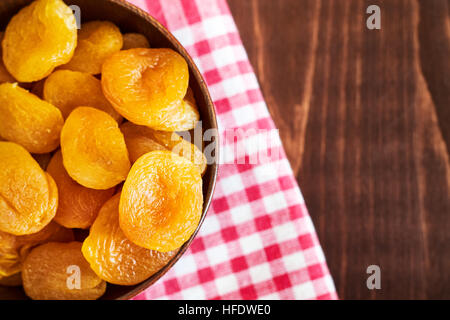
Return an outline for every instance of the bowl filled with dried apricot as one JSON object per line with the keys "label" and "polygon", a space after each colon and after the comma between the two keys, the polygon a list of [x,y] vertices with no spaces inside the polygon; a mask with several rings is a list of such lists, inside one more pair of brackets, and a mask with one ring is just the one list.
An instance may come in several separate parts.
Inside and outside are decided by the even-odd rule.
{"label": "bowl filled with dried apricot", "polygon": [[[169,32],[148,14],[122,0],[2,0],[0,4],[0,196],[0,299],[74,300],[95,299],[129,299],[155,283],[182,256],[199,230],[210,204],[217,175],[217,125],[214,108],[203,78],[185,50]],[[202,134],[210,130],[207,146]]]}

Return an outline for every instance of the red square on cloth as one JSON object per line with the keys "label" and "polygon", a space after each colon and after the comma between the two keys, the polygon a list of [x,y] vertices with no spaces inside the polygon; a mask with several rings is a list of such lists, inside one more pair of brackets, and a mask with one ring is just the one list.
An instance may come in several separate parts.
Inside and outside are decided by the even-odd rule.
{"label": "red square on cloth", "polygon": [[287,274],[283,274],[285,275],[278,276],[273,279],[275,284],[278,291],[282,291],[283,290],[291,287],[292,285],[288,275]]}
{"label": "red square on cloth", "polygon": [[208,41],[207,40],[203,40],[194,44],[194,47],[196,51],[196,55],[200,57],[201,56],[208,54],[211,52],[211,49]]}
{"label": "red square on cloth", "polygon": [[203,283],[208,282],[214,280],[214,274],[211,268],[207,267],[208,268],[204,268],[198,271],[198,276],[200,283]]}
{"label": "red square on cloth", "polygon": [[236,257],[238,258],[234,258],[231,262],[233,272],[237,273],[243,270],[247,270],[248,269],[248,265],[246,261],[245,257]]}
{"label": "red square on cloth", "polygon": [[177,279],[170,279],[166,281],[165,280],[164,284],[166,291],[167,294],[172,294],[176,293],[180,291],[180,288]]}
{"label": "red square on cloth", "polygon": [[[212,204],[204,223],[192,245],[178,262],[159,281],[134,299],[336,299],[337,295],[311,220],[299,188],[283,149],[278,133],[269,113],[232,16],[225,0],[129,0],[134,4],[151,14],[170,30],[195,60],[207,83],[216,108],[221,144],[221,160],[216,190]],[[244,134],[229,138],[224,137],[231,130],[243,130]],[[245,154],[234,154],[232,149],[238,146],[243,147]],[[270,157],[277,154],[278,158],[262,159],[261,155],[268,151]],[[269,140],[263,138],[266,132],[272,133]]]}
{"label": "red square on cloth", "polygon": [[270,216],[266,215],[266,216],[259,217],[255,219],[255,221],[256,229],[259,231],[270,229],[272,225],[271,222]]}
{"label": "red square on cloth", "polygon": [[257,296],[258,296],[254,286],[250,285],[250,286],[245,287],[240,290],[241,295],[243,299],[248,300],[253,300],[257,298]]}

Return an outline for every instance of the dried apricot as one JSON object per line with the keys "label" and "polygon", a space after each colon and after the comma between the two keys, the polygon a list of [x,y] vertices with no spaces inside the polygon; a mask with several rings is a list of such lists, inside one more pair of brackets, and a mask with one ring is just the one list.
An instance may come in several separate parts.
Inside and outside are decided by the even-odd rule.
{"label": "dried apricot", "polygon": [[19,11],[19,13],[13,17],[7,26],[2,44],[3,48],[3,61],[8,71],[20,82],[31,82],[41,80],[47,76],[58,66],[69,62],[73,55],[77,42],[77,31],[76,20],[70,8],[61,0],[36,0],[26,7]]}
{"label": "dried apricot", "polygon": [[116,121],[106,113],[97,109],[89,107],[79,107],[74,110],[67,119],[62,130],[61,137],[61,147],[64,166],[71,178],[83,186],[89,188],[103,190],[111,188],[115,186],[126,179],[130,167],[130,163],[126,146],[123,135],[120,130]]}
{"label": "dried apricot", "polygon": [[2,61],[0,59],[0,84],[3,83],[8,82],[12,83],[16,81],[15,80],[9,73],[6,69]]}
{"label": "dried apricot", "polygon": [[82,242],[61,243],[51,242],[39,246],[33,249],[26,258],[23,264],[22,274],[23,286],[26,294],[31,298],[37,300],[93,300],[97,299],[103,295],[106,289],[106,283],[98,277],[90,267],[81,252]]}
{"label": "dried apricot", "polygon": [[120,225],[126,237],[136,244],[148,249],[164,252],[170,251],[180,247],[183,243],[191,237],[198,225],[201,217],[203,204],[202,181],[199,169],[192,162],[169,151],[153,151],[139,158],[132,167],[122,190],[119,209]]}
{"label": "dried apricot", "polygon": [[134,123],[151,127],[158,130],[171,131],[191,130],[174,125],[180,121],[184,125],[187,110],[186,105],[183,101],[187,91],[189,78],[188,65],[182,56],[170,49],[144,49],[125,50],[118,52],[104,62],[102,76],[102,83],[104,94],[118,112],[127,119]]}
{"label": "dried apricot", "polygon": [[23,146],[31,153],[47,153],[53,151],[58,147],[60,134],[64,121],[60,111],[52,105],[42,100],[15,84],[8,83],[0,84],[0,136],[6,140],[15,142]]}
{"label": "dried apricot", "polygon": [[23,236],[17,236],[4,232],[0,231],[0,278],[13,275],[21,271],[22,262],[33,247],[50,241],[61,242],[68,242],[74,240],[74,235],[72,230],[64,228],[56,223],[52,222],[47,225],[47,226],[37,233]]}
{"label": "dried apricot", "polygon": [[16,235],[21,235],[32,234],[40,231],[52,220],[56,213],[58,200],[58,194],[57,187],[52,177],[41,169],[39,165],[24,148],[14,143],[8,142],[0,142],[0,182],[0,230],[9,233]]}
{"label": "dried apricot", "polygon": [[87,106],[99,109],[106,112],[117,121],[121,122],[122,118],[114,109],[103,94],[100,80],[89,74],[85,73],[67,70],[58,70],[49,76],[45,82],[43,92],[44,100],[59,108],[65,120],[75,108],[81,106]]}
{"label": "dried apricot", "polygon": [[119,127],[124,135],[132,164],[133,164],[138,158],[147,153],[152,151],[163,150],[171,151],[191,161],[198,166],[201,173],[204,173],[207,165],[206,158],[200,149],[196,145],[189,142],[180,137],[177,133],[173,132],[156,131],[147,127],[136,125],[130,122],[126,122]]}
{"label": "dried apricot", "polygon": [[119,225],[119,208],[120,194],[118,194],[106,202],[100,211],[90,231],[90,235],[83,243],[82,251],[84,256],[98,276],[110,283],[121,285],[133,285],[142,282],[158,271],[170,261],[172,257],[176,254],[177,250],[164,253],[159,251],[149,250],[141,247],[128,240]]}
{"label": "dried apricot", "polygon": [[123,45],[123,39],[119,28],[109,21],[94,21],[83,24],[78,34],[78,44],[74,54],[72,60],[60,68],[88,73],[93,75],[100,74],[102,66],[105,60],[113,54],[121,49]]}
{"label": "dried apricot", "polygon": [[5,232],[0,231],[0,278],[10,276],[20,272],[21,268],[20,260],[21,260],[19,251],[17,249],[17,242],[16,240],[18,237]]}
{"label": "dried apricot", "polygon": [[200,119],[199,113],[194,96],[193,91],[189,87],[185,96],[178,104],[174,105],[172,109],[166,111],[171,113],[171,117],[166,117],[163,125],[159,126],[155,126],[154,129],[165,131],[188,131],[194,128]]}
{"label": "dried apricot", "polygon": [[21,273],[17,273],[13,275],[6,277],[0,277],[0,286],[12,287],[21,286],[22,284],[22,280]]}
{"label": "dried apricot", "polygon": [[163,150],[167,150],[164,146],[159,143],[153,138],[153,134],[152,129],[143,126],[139,126],[134,124],[130,122],[126,122],[119,127],[124,135],[125,140],[129,154],[130,159],[132,163],[136,162],[141,156],[147,153],[152,151]]}
{"label": "dried apricot", "polygon": [[150,46],[149,42],[145,36],[141,34],[137,33],[127,33],[123,35],[123,45],[122,50],[126,50],[136,48],[150,48]]}
{"label": "dried apricot", "polygon": [[4,36],[4,32],[0,32],[0,84],[6,82],[16,82],[16,81],[7,70],[3,62],[2,55],[2,51],[1,44],[3,40]]}
{"label": "dried apricot", "polygon": [[59,200],[58,209],[54,221],[68,228],[77,228],[84,229],[90,227],[94,221],[97,215],[99,210],[106,201],[111,198],[114,193],[114,188],[103,190],[97,190],[85,188],[73,180],[66,171],[63,165],[62,153],[59,150],[53,157],[50,162],[47,169],[54,179],[58,187],[59,193]]}

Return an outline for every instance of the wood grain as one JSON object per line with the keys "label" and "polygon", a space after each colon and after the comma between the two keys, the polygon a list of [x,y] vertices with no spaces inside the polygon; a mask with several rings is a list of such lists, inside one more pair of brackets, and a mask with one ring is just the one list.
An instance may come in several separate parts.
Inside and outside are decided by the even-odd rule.
{"label": "wood grain", "polygon": [[[228,0],[273,117],[279,129],[287,153],[296,174],[325,252],[340,298],[345,299],[450,299],[450,167],[449,160],[450,126],[450,19],[450,0],[398,0],[394,1],[366,0]],[[367,30],[365,9],[372,4],[380,5],[383,24],[381,30]],[[373,264],[380,265],[382,274],[382,290],[368,290],[366,286],[366,268]]]}

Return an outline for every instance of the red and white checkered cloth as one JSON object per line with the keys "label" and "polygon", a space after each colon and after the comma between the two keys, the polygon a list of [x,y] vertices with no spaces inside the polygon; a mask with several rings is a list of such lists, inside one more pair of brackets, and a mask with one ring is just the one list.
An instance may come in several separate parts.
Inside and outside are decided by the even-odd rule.
{"label": "red and white checkered cloth", "polygon": [[[230,164],[229,160],[220,166],[217,187],[211,207],[199,233],[189,249],[176,265],[155,284],[134,299],[337,299],[337,294],[311,220],[300,191],[277,134],[269,146],[263,143],[263,147],[282,156],[278,160],[256,164]],[[226,159],[235,147],[234,138],[227,139],[223,137],[228,129],[240,128],[244,130],[255,129],[253,135],[241,137],[237,142],[246,146],[246,150],[255,149],[254,139],[260,131],[275,129],[228,6],[225,0],[129,0],[134,4],[147,11],[169,29],[185,47],[204,76],[216,107],[221,137],[221,153]]]}

